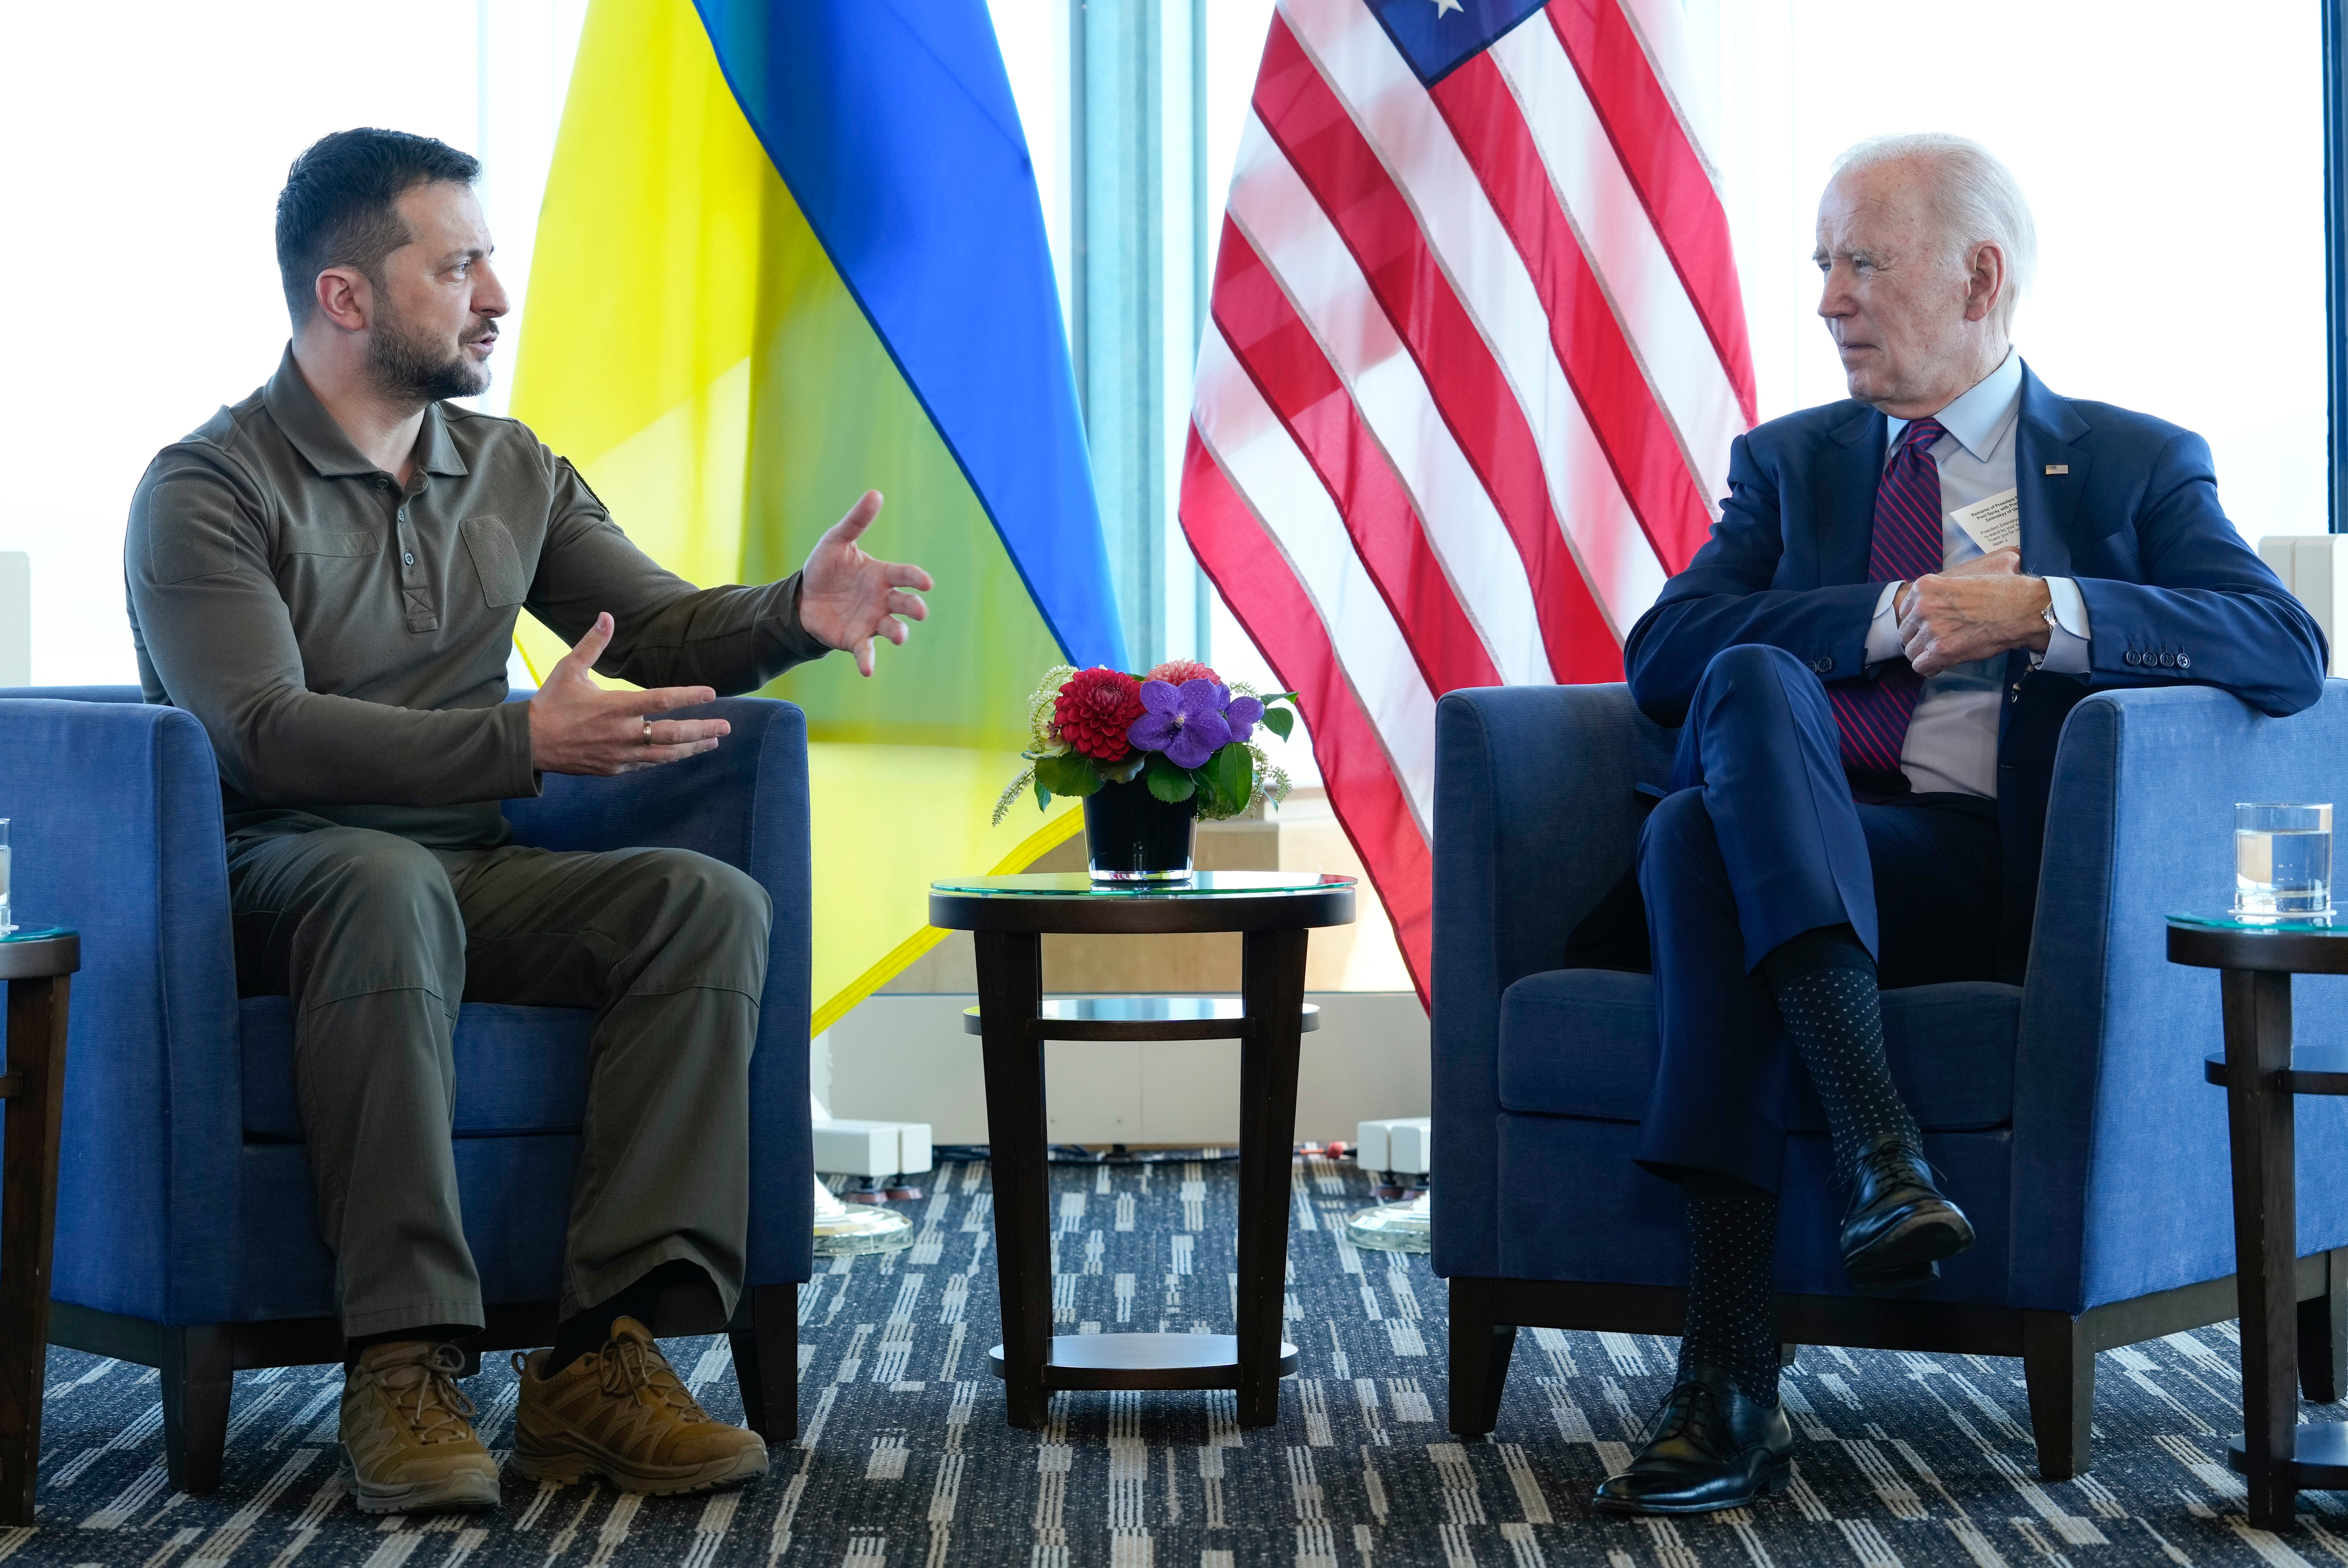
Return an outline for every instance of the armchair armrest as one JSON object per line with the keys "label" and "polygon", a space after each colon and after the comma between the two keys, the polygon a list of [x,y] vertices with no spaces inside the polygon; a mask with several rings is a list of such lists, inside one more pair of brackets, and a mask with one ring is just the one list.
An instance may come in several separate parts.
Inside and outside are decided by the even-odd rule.
{"label": "armchair armrest", "polygon": [[[2097,693],[2081,702],[2067,719],[2055,768],[2016,1068],[2012,1284],[2016,1305],[2073,1311],[2230,1274],[2234,1268],[2224,1094],[2202,1080],[2202,1057],[2223,1047],[2218,974],[2166,961],[2166,913],[2225,909],[2232,897],[2232,809],[2237,800],[2342,800],[2348,782],[2348,682],[2328,679],[2317,706],[2285,719],[2264,717],[2223,691],[2200,686]],[[2348,977],[2301,977],[2294,982],[2299,1045],[2348,1045]],[[2348,1159],[2348,1105],[2302,1099],[2298,1109],[2302,1171],[2338,1171]],[[2348,1193],[2337,1181],[2304,1181],[2299,1191],[2302,1253],[2348,1243]]]}
{"label": "armchair armrest", "polygon": [[241,1139],[241,1060],[220,789],[212,751],[201,727],[187,712],[106,696],[73,701],[15,695],[0,704],[0,813],[12,817],[13,903],[18,923],[68,924],[81,932],[84,966],[72,984],[53,1292],[59,1300],[175,1325],[218,1321],[233,1308],[240,1224],[235,1186]]}
{"label": "armchair armrest", "polygon": [[1497,1217],[1489,1200],[1498,1181],[1498,1022],[1501,993],[1522,975],[1559,966],[1571,930],[1633,863],[1642,818],[1634,785],[1667,780],[1676,735],[1640,715],[1623,684],[1481,688],[1450,693],[1438,703],[1432,997],[1433,1107],[1443,1179],[1434,1183],[1436,1271],[1444,1275],[1498,1272]]}
{"label": "armchair armrest", "polygon": [[751,1069],[751,1219],[747,1284],[808,1279],[811,1271],[812,1202],[808,1069],[811,940],[811,877],[805,718],[796,706],[770,699],[738,697],[677,711],[672,717],[725,717],[732,731],[715,752],[609,779],[548,774],[541,797],[503,803],[517,841],[551,850],[592,851],[654,845],[697,851],[746,872],[765,888],[774,903],[767,976]]}

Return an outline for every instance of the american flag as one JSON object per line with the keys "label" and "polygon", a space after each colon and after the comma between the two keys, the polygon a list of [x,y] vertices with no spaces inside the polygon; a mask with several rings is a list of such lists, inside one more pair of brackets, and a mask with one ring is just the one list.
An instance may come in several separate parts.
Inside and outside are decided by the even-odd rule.
{"label": "american flag", "polygon": [[1423,995],[1429,969],[1436,699],[1458,686],[1622,679],[1622,636],[1705,538],[1725,485],[1730,443],[1754,421],[1753,370],[1726,219],[1695,123],[1677,0],[1281,0],[1256,82],[1220,242],[1179,503],[1186,535],[1218,590],[1304,709],[1332,805],[1371,873]]}

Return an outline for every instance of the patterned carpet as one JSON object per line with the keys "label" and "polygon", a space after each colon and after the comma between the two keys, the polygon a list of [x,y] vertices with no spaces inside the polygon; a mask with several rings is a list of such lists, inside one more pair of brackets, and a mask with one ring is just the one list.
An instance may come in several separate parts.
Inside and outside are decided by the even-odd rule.
{"label": "patterned carpet", "polygon": [[[715,1497],[638,1501],[598,1485],[509,1487],[503,1513],[408,1522],[362,1518],[336,1479],[334,1407],[340,1379],[317,1367],[239,1377],[226,1484],[201,1500],[168,1490],[153,1372],[64,1351],[52,1353],[39,1529],[0,1532],[0,1555],[22,1563],[355,1568],[683,1563],[894,1568],[1025,1564],[1031,1568],[1539,1568],[1544,1564],[1696,1568],[1701,1564],[1897,1564],[2348,1563],[2348,1513],[2332,1495],[2303,1495],[2301,1529],[2281,1539],[2248,1530],[2220,1445],[2238,1423],[2235,1336],[2219,1328],[2106,1354],[2099,1366],[2097,1465],[2091,1478],[2047,1486],[2035,1481],[2018,1361],[1807,1349],[1786,1387],[1799,1432],[1793,1492],[1750,1511],[1673,1522],[1596,1520],[1585,1501],[1669,1378],[1673,1344],[1653,1338],[1542,1332],[1521,1340],[1498,1433],[1486,1443],[1456,1444],[1444,1430],[1443,1289],[1424,1261],[1354,1252],[1335,1225],[1366,1189],[1352,1165],[1297,1164],[1290,1335],[1303,1353],[1276,1430],[1241,1432],[1229,1394],[1064,1395],[1045,1434],[1007,1430],[984,1357],[996,1330],[985,1168],[944,1166],[913,1214],[921,1243],[893,1258],[847,1260],[804,1294],[804,1439],[760,1485]],[[1056,1169],[1061,1331],[1230,1328],[1232,1165]],[[717,1414],[739,1418],[723,1338],[670,1343],[672,1358]],[[472,1385],[492,1448],[510,1440],[515,1381],[500,1366]]]}

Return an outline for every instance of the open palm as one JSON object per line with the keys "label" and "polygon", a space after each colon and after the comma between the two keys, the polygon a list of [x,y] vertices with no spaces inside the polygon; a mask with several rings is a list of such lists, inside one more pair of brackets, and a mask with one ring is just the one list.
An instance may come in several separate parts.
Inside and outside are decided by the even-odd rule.
{"label": "open palm", "polygon": [[880,512],[884,498],[870,490],[817,542],[803,569],[800,599],[801,623],[807,631],[830,647],[852,653],[860,675],[873,674],[875,636],[903,645],[911,631],[905,621],[926,620],[926,603],[912,590],[932,590],[933,579],[918,565],[883,562],[865,552],[857,542]]}

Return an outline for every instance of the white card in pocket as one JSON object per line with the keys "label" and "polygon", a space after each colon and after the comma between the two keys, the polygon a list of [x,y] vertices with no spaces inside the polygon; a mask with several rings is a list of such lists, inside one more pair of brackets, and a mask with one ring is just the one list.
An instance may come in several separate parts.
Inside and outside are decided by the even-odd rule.
{"label": "white card in pocket", "polygon": [[1948,514],[1985,555],[1995,550],[2018,550],[2022,545],[2022,490],[2000,490],[1994,495],[1990,495]]}
{"label": "white card in pocket", "polygon": [[1952,512],[1952,518],[1984,554],[2006,548],[2019,548],[2020,535],[2018,489],[2010,489]]}

